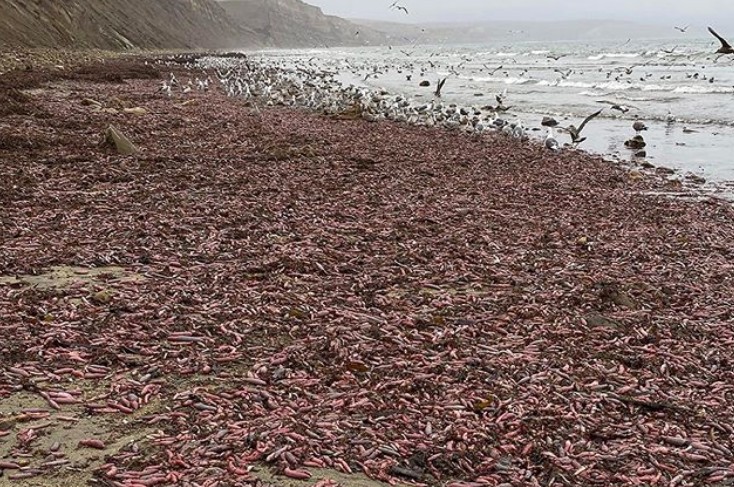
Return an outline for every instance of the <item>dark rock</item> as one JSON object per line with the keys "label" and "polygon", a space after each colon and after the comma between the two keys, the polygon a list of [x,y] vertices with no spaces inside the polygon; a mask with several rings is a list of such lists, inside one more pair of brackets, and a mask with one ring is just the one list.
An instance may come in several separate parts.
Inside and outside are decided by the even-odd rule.
{"label": "dark rock", "polygon": [[706,183],[706,179],[700,176],[696,175],[692,173],[690,173],[685,176],[686,180],[692,183],[698,184],[702,184]]}
{"label": "dark rock", "polygon": [[394,466],[390,468],[390,472],[392,475],[411,479],[419,481],[423,479],[423,474],[413,469],[399,466]]}
{"label": "dark rock", "polygon": [[619,323],[604,316],[599,313],[593,312],[583,317],[587,324],[592,327],[602,327],[615,328],[615,329],[620,327]]}
{"label": "dark rock", "polygon": [[545,127],[555,127],[558,125],[558,121],[551,117],[546,116],[541,120],[541,125]]}
{"label": "dark rock", "polygon": [[422,87],[429,87],[431,85],[430,81],[426,80],[424,80],[420,82],[419,86]]}
{"label": "dark rock", "polygon": [[599,296],[602,302],[607,303],[612,303],[618,306],[630,309],[636,309],[637,305],[633,299],[627,293],[620,289],[618,284],[614,282],[603,282],[598,285],[599,291]]}
{"label": "dark rock", "polygon": [[664,166],[660,166],[656,168],[656,173],[660,174],[669,175],[675,174],[675,170]]}
{"label": "dark rock", "polygon": [[646,143],[641,135],[637,135],[624,142],[625,147],[636,150],[643,149],[646,145]]}

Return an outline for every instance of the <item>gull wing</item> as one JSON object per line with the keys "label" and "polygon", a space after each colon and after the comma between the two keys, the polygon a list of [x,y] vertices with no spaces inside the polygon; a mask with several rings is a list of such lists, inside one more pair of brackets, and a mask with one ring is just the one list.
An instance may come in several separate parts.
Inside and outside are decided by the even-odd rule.
{"label": "gull wing", "polygon": [[723,48],[725,48],[732,49],[731,45],[722,37],[715,31],[710,27],[708,27],[709,32],[715,37],[719,40]]}
{"label": "gull wing", "polygon": [[587,117],[579,126],[577,130],[577,134],[580,134],[587,123],[602,113],[603,109],[601,109]]}

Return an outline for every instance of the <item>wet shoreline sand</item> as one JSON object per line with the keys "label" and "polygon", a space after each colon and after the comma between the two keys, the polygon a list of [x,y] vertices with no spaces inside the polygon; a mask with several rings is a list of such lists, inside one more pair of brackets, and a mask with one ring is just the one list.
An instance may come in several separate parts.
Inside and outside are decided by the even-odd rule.
{"label": "wet shoreline sand", "polygon": [[[542,147],[493,134],[471,137],[455,132],[276,108],[257,110],[216,90],[166,96],[156,90],[171,68],[181,80],[199,75],[172,67],[161,71],[137,61],[117,61],[20,87],[19,112],[0,117],[0,276],[7,277],[0,286],[0,435],[14,446],[0,462],[27,461],[31,479],[10,481],[17,469],[3,468],[2,486],[93,477],[100,486],[183,481],[195,485],[252,485],[262,464],[297,478],[316,466],[365,473],[373,479],[457,485],[670,485],[714,484],[732,479],[732,371],[734,332],[732,325],[734,208],[721,200],[681,201],[650,193],[690,194],[660,176],[619,166],[581,152],[548,153]],[[47,422],[57,430],[59,414],[72,416],[108,447],[75,468],[42,466],[49,454],[26,425]],[[63,265],[76,270],[110,268],[56,287],[29,287],[27,274],[46,275]],[[135,156],[121,156],[99,142],[111,123],[141,149]],[[26,412],[17,410],[17,397],[36,397]]]}

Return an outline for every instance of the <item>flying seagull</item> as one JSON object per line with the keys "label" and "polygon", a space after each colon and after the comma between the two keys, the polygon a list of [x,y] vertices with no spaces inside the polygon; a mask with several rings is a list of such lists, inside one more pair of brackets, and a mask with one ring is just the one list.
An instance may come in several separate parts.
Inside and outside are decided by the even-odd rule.
{"label": "flying seagull", "polygon": [[581,137],[581,133],[588,122],[590,121],[602,113],[603,109],[601,109],[588,116],[577,128],[573,124],[564,129],[571,137],[572,141],[576,146],[586,140],[586,137]]}
{"label": "flying seagull", "polygon": [[390,6],[389,9],[401,10],[405,12],[406,14],[410,14],[409,13],[406,7],[397,4],[399,0],[395,0]]}
{"label": "flying seagull", "polygon": [[504,67],[501,65],[496,68],[491,68],[485,64],[482,65],[489,71],[489,75],[492,76],[498,71]]}
{"label": "flying seagull", "polygon": [[610,105],[611,110],[616,110],[622,113],[626,113],[630,111],[630,109],[635,108],[637,108],[630,105],[625,105],[619,104],[615,102],[606,100],[598,100],[597,103],[601,103]]}
{"label": "flying seagull", "polygon": [[661,49],[660,53],[661,52],[665,54],[674,54],[676,49],[679,47],[677,45],[671,49]]}
{"label": "flying seagull", "polygon": [[564,72],[557,68],[555,68],[554,71],[555,72],[561,75],[561,78],[564,80],[568,79],[568,78],[573,72],[574,71],[570,69],[566,72]]}
{"label": "flying seagull", "polygon": [[720,41],[721,47],[715,53],[722,54],[734,54],[734,48],[722,37],[717,33],[710,27],[708,27],[709,32]]}
{"label": "flying seagull", "polygon": [[437,86],[434,95],[438,98],[442,97],[441,96],[441,91],[444,85],[447,80],[447,78],[443,78],[438,81]]}
{"label": "flying seagull", "polygon": [[674,29],[679,31],[682,33],[686,33],[686,32],[690,26],[691,25],[687,25],[684,27],[674,26]]}

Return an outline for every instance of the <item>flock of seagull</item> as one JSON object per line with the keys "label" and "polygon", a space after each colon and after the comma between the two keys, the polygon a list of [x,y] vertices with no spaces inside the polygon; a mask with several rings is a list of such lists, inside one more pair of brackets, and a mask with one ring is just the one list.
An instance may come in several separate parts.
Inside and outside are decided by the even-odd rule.
{"label": "flock of seagull", "polygon": [[[404,96],[353,84],[345,85],[337,79],[337,73],[291,65],[277,60],[243,61],[213,56],[199,59],[197,67],[206,70],[214,70],[221,85],[229,97],[246,97],[256,106],[281,106],[308,109],[331,115],[350,113],[370,122],[393,121],[428,127],[435,126],[477,134],[493,130],[523,140],[527,139],[526,129],[521,122],[510,122],[500,116],[509,108],[504,105],[504,94],[495,95],[497,106],[473,107],[441,102],[441,90],[447,79],[438,80],[432,101],[417,103]],[[576,136],[573,143],[579,144],[584,139]],[[579,129],[573,129],[578,136],[583,127],[582,123]]]}
{"label": "flock of seagull", "polygon": [[[338,79],[339,72],[316,66],[310,61],[294,65],[276,58],[264,58],[256,61],[242,54],[241,56],[211,56],[198,59],[191,67],[216,72],[218,83],[230,97],[243,97],[251,101],[254,106],[280,106],[309,109],[329,114],[351,113],[371,122],[387,120],[429,127],[437,126],[478,135],[492,130],[517,139],[526,140],[528,130],[521,121],[510,121],[502,116],[511,108],[505,104],[506,91],[495,95],[496,105],[466,106],[442,102],[441,95],[448,78],[438,79],[431,101],[417,102],[402,95],[396,95],[362,85],[344,84]],[[541,124],[546,130],[542,144],[555,153],[565,147],[576,147],[586,140],[582,130],[603,112],[603,108],[594,112],[577,125],[562,126],[552,117],[544,117]],[[158,90],[170,95],[177,89],[184,93],[194,90],[209,90],[212,79],[204,76],[181,84],[173,75]],[[635,156],[644,157],[645,140],[640,133],[648,129],[642,121],[636,120],[632,127],[636,135],[625,142],[625,146],[635,151]],[[734,54],[734,48],[710,26],[709,31],[722,44],[716,53],[720,55]],[[613,101],[599,100],[613,110],[625,113],[631,108]],[[379,67],[373,65],[362,80],[381,74]],[[465,58],[456,66],[451,66],[449,71],[455,73],[470,58]],[[570,143],[560,144],[559,134],[568,134]],[[389,8],[409,12],[395,1]],[[492,75],[503,67],[492,68],[484,65]],[[677,31],[686,32],[688,26],[676,27]],[[430,81],[423,80],[420,86],[430,86]],[[435,69],[436,65],[429,59],[427,64]],[[564,78],[571,74],[557,70]],[[427,69],[424,65],[420,73],[425,76]],[[407,73],[405,78],[410,81],[413,73]],[[407,58],[413,52],[403,51]],[[629,75],[634,66],[626,69]],[[354,65],[354,73],[361,69]]]}

